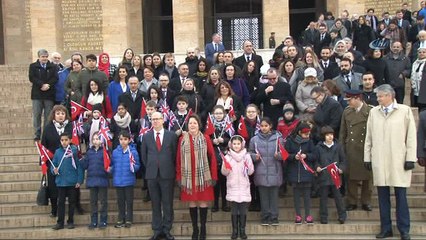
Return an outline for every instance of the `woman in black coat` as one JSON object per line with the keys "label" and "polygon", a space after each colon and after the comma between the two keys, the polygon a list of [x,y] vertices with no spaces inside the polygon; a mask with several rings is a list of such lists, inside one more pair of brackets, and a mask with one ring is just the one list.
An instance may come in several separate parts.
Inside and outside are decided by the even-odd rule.
{"label": "woman in black coat", "polygon": [[172,107],[176,107],[177,103],[177,100],[178,96],[185,96],[188,101],[188,110],[191,109],[193,113],[198,114],[202,112],[203,106],[202,98],[200,96],[195,90],[195,82],[192,78],[187,78],[182,85],[182,89],[180,93],[175,97],[175,101]]}
{"label": "woman in black coat", "polygon": [[363,67],[365,68],[366,72],[369,71],[373,73],[375,80],[375,86],[379,86],[383,84],[388,83],[389,77],[389,71],[386,63],[384,59],[383,58],[383,50],[377,50],[369,49],[367,54],[366,59],[363,63]]}
{"label": "woman in black coat", "polygon": [[353,46],[364,55],[366,55],[368,50],[369,50],[369,43],[373,41],[375,39],[375,35],[374,32],[370,26],[366,25],[365,17],[364,16],[360,16],[358,20],[358,24],[359,25],[354,28],[353,37]]}
{"label": "woman in black coat", "polygon": [[207,119],[207,115],[215,105],[216,101],[215,100],[215,89],[219,82],[221,82],[221,73],[219,69],[214,67],[212,67],[209,72],[207,78],[206,82],[199,93],[199,94],[203,100],[204,109],[203,109],[201,113],[202,121],[203,123]]}
{"label": "woman in black coat", "polygon": [[[53,154],[61,146],[60,141],[60,135],[65,132],[71,135],[72,133],[72,124],[69,122],[70,118],[67,110],[64,106],[60,105],[55,105],[50,113],[49,118],[49,122],[45,127],[42,134],[41,144],[49,150]],[[47,173],[48,185],[47,189],[48,194],[51,204],[51,210],[50,217],[56,217],[57,213],[57,204],[58,192],[55,181],[55,176],[50,172],[51,165],[50,161],[47,161],[47,166],[48,170]]]}

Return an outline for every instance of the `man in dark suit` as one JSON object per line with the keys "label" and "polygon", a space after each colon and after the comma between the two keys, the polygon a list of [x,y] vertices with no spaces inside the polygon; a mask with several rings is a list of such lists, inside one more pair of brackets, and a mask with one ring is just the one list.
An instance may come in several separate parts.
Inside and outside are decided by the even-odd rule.
{"label": "man in dark suit", "polygon": [[403,3],[402,5],[403,19],[409,21],[411,25],[412,21],[412,14],[410,10],[408,10],[408,5],[407,3]]}
{"label": "man in dark suit", "polygon": [[162,93],[162,98],[164,102],[165,99],[167,103],[170,108],[173,108],[172,104],[173,104],[175,96],[176,96],[176,92],[173,90],[168,86],[170,81],[169,82],[169,77],[167,73],[161,73],[159,76],[159,86]]}
{"label": "man in dark suit", "polygon": [[371,26],[374,31],[376,31],[379,23],[378,19],[374,14],[374,10],[375,9],[371,8],[367,10],[367,16],[366,14],[365,19],[370,21]]}
{"label": "man in dark suit", "polygon": [[143,92],[139,90],[139,81],[137,76],[131,76],[128,80],[129,87],[130,91],[124,93],[119,96],[119,102],[124,104],[128,107],[128,111],[131,116],[132,120],[133,120],[137,121],[140,117],[140,113],[141,105],[143,100],[146,96]]}
{"label": "man in dark suit", "polygon": [[323,47],[321,51],[320,56],[321,56],[320,65],[324,72],[324,80],[331,79],[332,79],[338,76],[340,72],[340,70],[338,64],[330,59],[332,51],[333,50],[329,47]]}
{"label": "man in dark suit", "polygon": [[162,237],[164,237],[168,240],[173,240],[174,236],[170,232],[173,222],[173,202],[175,175],[175,166],[177,146],[177,137],[174,133],[164,129],[163,126],[164,122],[162,113],[154,112],[151,117],[153,128],[153,130],[145,134],[144,134],[141,147],[141,158],[146,168],[146,177],[151,198],[152,210],[152,228],[155,234],[149,239],[154,240],[158,240]]}
{"label": "man in dark suit", "polygon": [[179,76],[171,79],[169,86],[171,89],[177,93],[178,93],[181,91],[183,83],[188,77],[189,73],[189,68],[187,64],[186,63],[182,63],[178,65],[178,68]]}
{"label": "man in dark suit", "polygon": [[212,65],[214,64],[214,53],[226,51],[224,46],[221,42],[221,37],[218,33],[214,33],[212,36],[212,42],[206,44],[205,49],[205,55],[208,62]]}
{"label": "man in dark suit", "polygon": [[326,25],[322,23],[319,27],[319,34],[318,34],[314,44],[314,49],[315,53],[319,56],[321,51],[324,47],[328,47],[330,45],[331,39],[330,35],[327,31],[327,29]]}
{"label": "man in dark suit", "polygon": [[315,45],[315,41],[320,38],[320,34],[318,30],[316,28],[316,23],[312,21],[311,21],[308,27],[303,33],[303,46],[313,46]]}
{"label": "man in dark suit", "polygon": [[341,91],[341,94],[343,98],[345,96],[344,92],[348,90],[352,89],[358,90],[362,84],[362,75],[361,73],[353,72],[352,69],[352,62],[351,60],[347,58],[343,58],[340,63],[340,74],[332,80],[336,81],[336,85],[338,86]]}
{"label": "man in dark suit", "polygon": [[241,69],[243,69],[244,65],[248,62],[250,61],[254,61],[256,64],[256,72],[259,73],[260,73],[260,69],[263,64],[263,60],[261,56],[255,54],[253,50],[253,46],[251,42],[247,40],[243,42],[243,48],[244,54],[239,57],[235,59],[233,63],[239,67]]}
{"label": "man in dark suit", "polygon": [[400,28],[404,29],[404,34],[405,32],[406,36],[409,34],[409,31],[411,27],[411,22],[404,19],[403,18],[404,15],[402,10],[397,10],[396,13],[396,18],[399,29]]}

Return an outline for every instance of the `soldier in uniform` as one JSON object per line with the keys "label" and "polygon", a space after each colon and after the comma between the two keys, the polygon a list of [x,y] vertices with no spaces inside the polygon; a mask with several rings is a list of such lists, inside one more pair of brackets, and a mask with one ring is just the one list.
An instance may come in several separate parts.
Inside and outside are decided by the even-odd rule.
{"label": "soldier in uniform", "polygon": [[348,167],[347,176],[347,211],[351,211],[357,209],[358,195],[358,185],[361,181],[361,197],[362,209],[366,211],[371,211],[372,209],[370,204],[372,191],[371,173],[364,168],[363,153],[366,131],[366,125],[371,107],[364,102],[362,97],[363,91],[354,89],[345,91],[345,100],[347,100],[348,104],[342,115],[339,137],[341,143],[344,148],[347,158]]}

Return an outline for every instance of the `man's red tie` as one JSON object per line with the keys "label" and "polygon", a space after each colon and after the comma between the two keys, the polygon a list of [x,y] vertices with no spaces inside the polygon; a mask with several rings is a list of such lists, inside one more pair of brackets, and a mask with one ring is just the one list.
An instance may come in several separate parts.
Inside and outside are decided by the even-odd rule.
{"label": "man's red tie", "polygon": [[158,134],[156,136],[156,140],[157,150],[160,151],[161,151],[161,143],[160,136],[160,132],[155,133]]}

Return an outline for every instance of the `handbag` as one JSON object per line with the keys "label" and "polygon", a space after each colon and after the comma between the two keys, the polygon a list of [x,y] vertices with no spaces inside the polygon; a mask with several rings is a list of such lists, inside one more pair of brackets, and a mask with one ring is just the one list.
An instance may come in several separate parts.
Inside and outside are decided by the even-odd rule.
{"label": "handbag", "polygon": [[42,206],[47,206],[48,204],[48,196],[47,181],[46,181],[47,179],[45,174],[43,174],[41,180],[40,188],[39,188],[37,196],[37,205]]}

